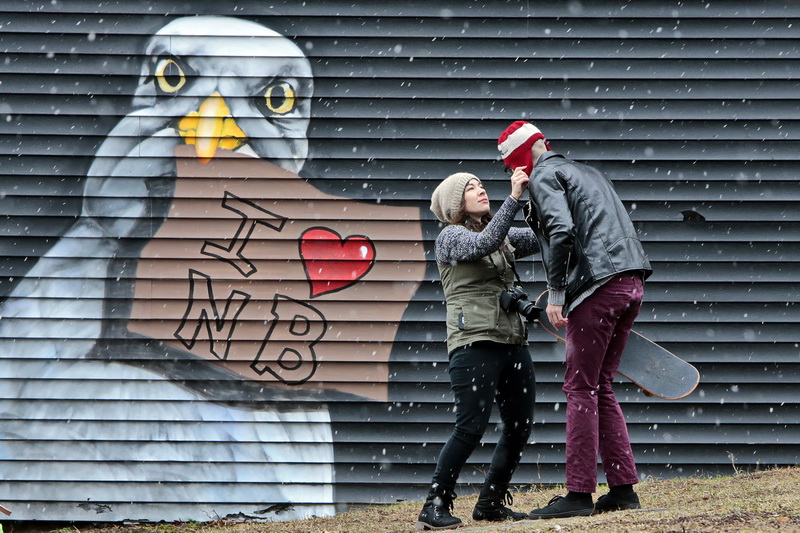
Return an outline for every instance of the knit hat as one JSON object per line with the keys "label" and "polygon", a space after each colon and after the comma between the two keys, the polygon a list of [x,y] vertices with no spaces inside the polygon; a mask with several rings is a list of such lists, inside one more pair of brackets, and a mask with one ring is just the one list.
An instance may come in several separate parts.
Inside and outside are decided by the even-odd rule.
{"label": "knit hat", "polygon": [[523,121],[514,121],[506,130],[502,132],[498,139],[498,149],[506,166],[513,168],[522,167],[526,167],[526,173],[530,175],[532,171],[533,165],[531,150],[534,143],[540,139],[544,140],[547,150],[551,150],[549,144],[540,130],[530,123]]}
{"label": "knit hat", "polygon": [[432,194],[430,209],[440,221],[447,223],[454,223],[453,217],[458,210],[462,202],[465,189],[470,180],[474,179],[478,179],[475,175],[468,173],[463,172],[450,175],[439,184]]}

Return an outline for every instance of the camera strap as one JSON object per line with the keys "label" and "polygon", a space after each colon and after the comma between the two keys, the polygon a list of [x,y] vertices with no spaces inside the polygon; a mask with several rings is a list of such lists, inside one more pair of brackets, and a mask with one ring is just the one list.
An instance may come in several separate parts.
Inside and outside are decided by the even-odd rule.
{"label": "camera strap", "polygon": [[[521,279],[515,266],[515,258],[513,253],[513,249],[507,237],[500,249],[501,255],[503,260],[511,269],[517,282],[517,286],[524,292]],[[505,269],[501,270],[492,259],[493,266],[494,265],[502,283],[506,286],[505,271]],[[522,322],[524,330],[523,336],[527,339],[528,333],[527,323]],[[506,285],[507,291],[512,288],[507,286]],[[518,311],[517,314],[521,317]]]}
{"label": "camera strap", "polygon": [[[520,277],[515,267],[515,260],[510,243],[507,236],[499,250],[505,263],[510,267],[518,284],[521,286],[522,282]],[[492,259],[492,264],[494,265],[501,280],[504,285],[506,284],[505,273],[505,269],[499,267]]]}
{"label": "camera strap", "polygon": [[515,267],[515,263],[513,260],[511,263],[510,261],[510,266],[519,285],[522,285],[522,282],[518,273]]}

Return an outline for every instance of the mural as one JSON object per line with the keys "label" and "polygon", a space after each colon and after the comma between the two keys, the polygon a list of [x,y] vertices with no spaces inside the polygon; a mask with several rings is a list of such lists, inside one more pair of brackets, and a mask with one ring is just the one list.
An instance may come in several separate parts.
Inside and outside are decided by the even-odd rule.
{"label": "mural", "polygon": [[139,83],[130,109],[100,146],[86,174],[81,215],[15,287],[0,309],[0,366],[2,397],[16,399],[5,416],[13,420],[2,429],[5,439],[27,444],[4,449],[3,479],[48,480],[47,486],[26,485],[29,492],[12,498],[35,503],[15,511],[15,519],[41,519],[45,508],[60,508],[59,520],[205,520],[233,515],[262,519],[285,519],[333,513],[333,451],[328,400],[348,396],[380,401],[388,399],[389,355],[402,316],[425,273],[419,209],[365,203],[324,193],[298,175],[309,156],[307,134],[314,77],[308,60],[294,42],[259,24],[228,17],[206,16],[173,19],[146,42]]}

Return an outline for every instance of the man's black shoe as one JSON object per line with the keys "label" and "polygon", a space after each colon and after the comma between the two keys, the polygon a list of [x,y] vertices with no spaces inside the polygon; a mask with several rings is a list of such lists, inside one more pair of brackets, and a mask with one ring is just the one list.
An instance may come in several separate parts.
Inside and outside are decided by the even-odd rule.
{"label": "man's black shoe", "polygon": [[571,501],[562,496],[555,496],[550,501],[547,506],[532,510],[528,516],[531,519],[543,519],[562,518],[580,516],[589,516],[593,514],[594,510],[594,506],[591,500],[585,501]]}
{"label": "man's black shoe", "polygon": [[613,511],[633,509],[637,509],[641,508],[640,502],[638,496],[635,492],[632,492],[623,496],[610,493],[600,497],[595,504],[595,513],[601,513]]}

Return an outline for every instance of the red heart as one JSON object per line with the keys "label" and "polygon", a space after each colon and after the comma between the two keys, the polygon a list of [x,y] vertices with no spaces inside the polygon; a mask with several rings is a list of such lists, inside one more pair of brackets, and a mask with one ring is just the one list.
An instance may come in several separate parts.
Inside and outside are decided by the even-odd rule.
{"label": "red heart", "polygon": [[344,239],[337,233],[327,228],[310,228],[300,236],[300,254],[306,274],[311,286],[311,297],[337,291],[348,287],[367,274],[374,264],[375,248],[372,242],[365,236],[350,236]]}

